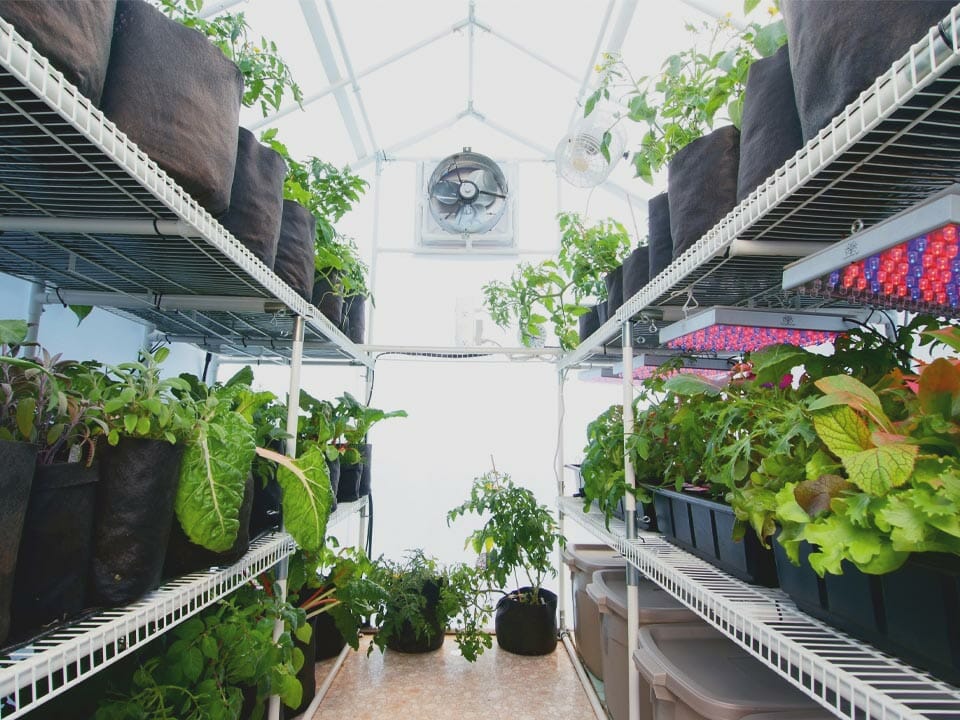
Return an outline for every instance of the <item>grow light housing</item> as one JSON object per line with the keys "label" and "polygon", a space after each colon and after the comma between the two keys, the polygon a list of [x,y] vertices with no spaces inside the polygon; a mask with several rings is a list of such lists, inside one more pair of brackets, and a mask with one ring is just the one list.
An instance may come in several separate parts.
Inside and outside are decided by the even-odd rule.
{"label": "grow light housing", "polygon": [[[650,377],[663,365],[679,358],[684,365],[673,372],[698,375],[710,380],[724,380],[730,375],[731,363],[728,359],[715,357],[696,357],[662,352],[664,353],[644,353],[634,356],[632,377],[636,381],[641,381]],[[601,382],[622,382],[624,372],[623,363],[617,363],[609,367],[585,371],[580,374],[580,379]]]}
{"label": "grow light housing", "polygon": [[960,316],[960,245],[958,241],[960,230],[960,186],[956,185],[930,199],[891,218],[786,267],[783,276],[784,289],[800,288],[802,294],[879,307],[926,312],[952,317]]}
{"label": "grow light housing", "polygon": [[801,346],[810,346],[834,341],[838,335],[849,328],[849,323],[840,315],[820,314],[787,310],[760,310],[715,306],[663,328],[660,333],[660,342],[668,348],[688,352],[728,352],[755,351],[774,344],[791,344]]}

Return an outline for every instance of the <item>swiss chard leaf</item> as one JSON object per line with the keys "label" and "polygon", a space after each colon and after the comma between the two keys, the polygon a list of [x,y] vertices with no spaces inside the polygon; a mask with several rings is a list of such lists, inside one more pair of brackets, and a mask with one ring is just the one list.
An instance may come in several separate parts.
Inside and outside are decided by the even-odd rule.
{"label": "swiss chard leaf", "polygon": [[325,454],[320,446],[313,446],[294,462],[284,456],[258,448],[256,452],[280,463],[276,477],[283,491],[282,507],[285,527],[301,548],[308,552],[318,552],[322,546],[333,498]]}
{"label": "swiss chard leaf", "polygon": [[239,510],[242,503],[245,483],[253,460],[255,449],[255,429],[240,415],[228,409],[215,414],[211,421],[199,424],[197,435],[185,450],[176,502],[176,513],[185,533],[191,541],[215,552],[227,551],[235,541],[239,525]]}

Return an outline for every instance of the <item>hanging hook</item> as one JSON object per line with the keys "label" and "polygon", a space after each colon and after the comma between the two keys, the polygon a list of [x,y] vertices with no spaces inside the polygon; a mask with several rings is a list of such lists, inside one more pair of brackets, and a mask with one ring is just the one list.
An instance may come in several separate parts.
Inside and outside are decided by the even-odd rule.
{"label": "hanging hook", "polygon": [[681,309],[685,318],[688,317],[689,311],[700,307],[693,293],[693,287],[687,288],[687,297],[685,302]]}
{"label": "hanging hook", "polygon": [[863,230],[865,226],[863,220],[857,217],[851,224],[851,234],[856,234]]}
{"label": "hanging hook", "polygon": [[58,299],[61,303],[63,307],[67,309],[68,305],[63,298],[61,294],[61,289],[58,287],[54,287],[55,293]]}

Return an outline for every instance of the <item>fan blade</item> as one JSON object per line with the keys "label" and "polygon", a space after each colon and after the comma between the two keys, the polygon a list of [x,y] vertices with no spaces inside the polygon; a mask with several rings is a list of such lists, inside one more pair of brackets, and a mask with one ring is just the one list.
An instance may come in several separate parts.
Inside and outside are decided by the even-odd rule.
{"label": "fan blade", "polygon": [[447,206],[455,204],[459,199],[458,186],[452,182],[444,180],[437,183],[431,188],[431,196],[442,204]]}
{"label": "fan blade", "polygon": [[475,231],[478,226],[478,217],[475,210],[471,205],[467,204],[462,206],[458,212],[454,222],[461,232],[470,233]]}
{"label": "fan blade", "polygon": [[497,197],[505,197],[500,191],[502,189],[499,187],[493,174],[482,168],[473,172],[468,176],[468,180],[476,185],[478,189],[478,196],[475,203],[488,208],[494,202]]}

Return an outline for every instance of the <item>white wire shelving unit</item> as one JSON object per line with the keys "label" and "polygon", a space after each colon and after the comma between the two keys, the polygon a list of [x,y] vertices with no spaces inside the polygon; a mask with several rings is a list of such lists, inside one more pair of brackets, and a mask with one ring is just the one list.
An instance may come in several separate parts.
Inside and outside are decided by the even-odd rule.
{"label": "white wire shelving unit", "polygon": [[560,497],[557,505],[565,517],[578,523],[602,541],[619,550],[632,565],[742,647],[837,716],[851,720],[942,720],[960,717],[960,690],[877,650],[797,610],[792,601],[779,590],[750,585],[733,578],[704,561],[666,542],[658,533],[639,532],[634,540],[626,540],[623,521],[611,520],[608,528],[600,511],[583,512],[583,503],[579,498]]}
{"label": "white wire shelving unit", "polygon": [[234,238],[21,37],[7,21],[0,21],[0,271],[44,286],[48,301],[99,306],[152,325],[160,335],[228,356],[291,361],[295,317],[305,318],[304,358],[372,365],[372,360]]}
{"label": "white wire shelving unit", "polygon": [[[106,610],[45,634],[0,656],[0,718],[6,720],[20,717],[47,701],[80,683],[229,594],[291,554],[297,546],[287,533],[276,531],[254,540],[245,556],[234,565],[191,574],[169,582],[129,606]],[[340,504],[328,518],[328,529],[357,514],[366,519],[367,498]]]}
{"label": "white wire shelving unit", "polygon": [[[956,6],[946,18],[934,27],[828,125],[682,255],[632,297],[604,325],[560,361],[561,368],[575,366],[589,360],[617,359],[622,323],[637,317],[636,325],[649,328],[692,305],[747,305],[798,308],[823,306],[829,299],[782,290],[783,266],[815,250],[839,241],[861,226],[868,228],[960,181],[960,137],[955,130],[960,120],[960,6]],[[658,347],[653,330],[634,340],[635,347]],[[921,305],[902,309],[924,310]]]}

